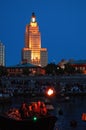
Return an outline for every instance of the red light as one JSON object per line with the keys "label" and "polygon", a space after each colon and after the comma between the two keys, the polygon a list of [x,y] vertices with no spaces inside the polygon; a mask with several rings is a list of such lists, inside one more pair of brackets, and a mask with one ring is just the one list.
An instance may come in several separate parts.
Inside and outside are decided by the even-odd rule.
{"label": "red light", "polygon": [[83,113],[82,116],[82,120],[85,121],[86,121],[86,113]]}

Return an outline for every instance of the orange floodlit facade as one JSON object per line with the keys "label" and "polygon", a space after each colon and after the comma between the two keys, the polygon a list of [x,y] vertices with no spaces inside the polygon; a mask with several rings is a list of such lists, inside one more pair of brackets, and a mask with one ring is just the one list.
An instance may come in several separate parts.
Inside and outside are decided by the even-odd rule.
{"label": "orange floodlit facade", "polygon": [[32,13],[32,15],[31,19],[30,24],[28,24],[26,25],[25,36],[25,46],[22,51],[22,62],[27,61],[27,63],[30,63],[35,65],[42,66],[42,67],[47,65],[48,57],[47,53],[47,49],[45,48],[41,48],[41,35],[39,29],[38,23],[36,21],[36,17],[34,13]]}

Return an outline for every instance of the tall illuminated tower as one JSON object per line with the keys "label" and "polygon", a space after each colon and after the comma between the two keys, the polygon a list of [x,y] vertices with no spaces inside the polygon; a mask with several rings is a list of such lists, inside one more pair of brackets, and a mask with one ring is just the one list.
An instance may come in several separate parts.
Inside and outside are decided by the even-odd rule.
{"label": "tall illuminated tower", "polygon": [[41,35],[39,29],[38,23],[36,21],[36,17],[34,13],[32,13],[31,20],[29,24],[27,26],[26,24],[25,37],[25,46],[22,50],[22,62],[25,62],[40,66],[44,67],[45,66],[47,65],[48,59],[47,49],[45,48],[41,48]]}
{"label": "tall illuminated tower", "polygon": [[5,46],[0,40],[0,66],[5,66]]}

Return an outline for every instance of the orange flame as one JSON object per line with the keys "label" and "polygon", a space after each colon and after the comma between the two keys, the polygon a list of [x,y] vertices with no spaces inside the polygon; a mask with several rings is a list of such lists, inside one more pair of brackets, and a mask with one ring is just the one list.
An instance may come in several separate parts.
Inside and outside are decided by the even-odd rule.
{"label": "orange flame", "polygon": [[49,88],[47,92],[47,93],[49,96],[53,95],[54,92],[53,89]]}

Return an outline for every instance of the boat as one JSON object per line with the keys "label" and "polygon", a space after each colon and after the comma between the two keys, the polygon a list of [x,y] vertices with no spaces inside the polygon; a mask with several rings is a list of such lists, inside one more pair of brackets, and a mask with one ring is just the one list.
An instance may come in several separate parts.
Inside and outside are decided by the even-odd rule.
{"label": "boat", "polygon": [[[23,130],[27,129],[32,130],[54,130],[54,126],[56,121],[57,121],[57,117],[53,115],[50,115],[50,113],[41,111],[41,113],[37,113],[35,110],[33,114],[31,111],[28,112],[30,112],[29,116],[25,117],[24,116],[22,117],[20,113],[20,109],[12,108],[14,109],[11,109],[7,112],[3,114],[0,115],[0,130]],[[29,105],[30,110],[31,110],[31,105]],[[32,103],[32,105],[34,104],[36,103]]]}

